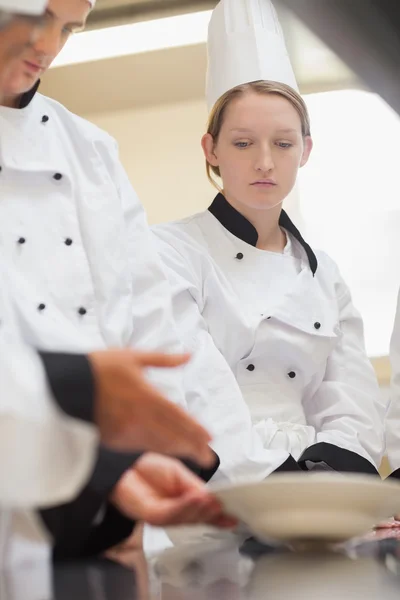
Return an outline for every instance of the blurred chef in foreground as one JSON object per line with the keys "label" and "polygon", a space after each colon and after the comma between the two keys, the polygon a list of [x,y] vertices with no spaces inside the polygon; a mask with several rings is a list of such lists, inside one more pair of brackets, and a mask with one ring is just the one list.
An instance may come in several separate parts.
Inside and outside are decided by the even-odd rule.
{"label": "blurred chef in foreground", "polygon": [[[147,448],[196,457],[199,462],[206,465],[215,460],[207,448],[208,434],[179,408],[171,404],[145,380],[143,371],[147,366],[170,367],[184,364],[188,357],[121,350],[93,352],[86,356],[82,354],[47,352],[35,353],[25,342],[33,342],[31,328],[18,300],[24,293],[24,283],[12,267],[12,263],[2,256],[0,267],[0,346],[1,350],[0,371],[2,387],[0,406],[2,456],[8,458],[1,466],[0,504],[10,510],[0,512],[1,526],[6,538],[2,540],[2,563],[12,564],[42,547],[46,537],[40,519],[26,509],[36,506],[44,507],[69,500],[78,493],[92,469],[96,444],[94,428],[86,422],[94,421],[99,425],[103,441],[118,449]],[[178,461],[153,455],[118,455],[107,454],[116,457],[126,465],[126,472],[118,489],[109,492],[116,516],[119,508],[128,514],[131,528],[136,517],[160,524],[205,521],[227,526],[232,522],[222,517],[220,505],[206,492],[203,484]],[[19,58],[38,40],[46,24],[42,0],[0,0],[0,95]],[[85,504],[86,512],[80,513],[82,524],[74,520],[74,503],[45,512],[48,523],[54,526],[53,539],[64,528],[84,525],[90,531],[91,522],[83,522],[94,502]],[[96,505],[104,498],[107,475],[102,470],[97,490]],[[76,551],[80,555],[95,553],[97,549],[85,530],[87,546]],[[101,537],[101,529],[107,519],[103,516],[97,523],[95,538]],[[99,475],[100,456],[108,451],[104,448],[99,451],[95,474]],[[3,256],[7,240],[0,239]],[[73,518],[59,520],[60,513]],[[44,338],[50,331],[45,327],[43,332]]]}

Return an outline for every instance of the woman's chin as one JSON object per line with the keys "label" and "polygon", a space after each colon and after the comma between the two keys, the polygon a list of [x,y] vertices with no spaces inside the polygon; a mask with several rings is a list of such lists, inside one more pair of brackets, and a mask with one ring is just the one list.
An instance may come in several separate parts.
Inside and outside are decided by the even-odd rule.
{"label": "woman's chin", "polygon": [[247,206],[252,209],[257,210],[261,210],[267,211],[275,208],[278,206],[282,205],[284,199],[277,197],[278,196],[273,197],[265,195],[257,198],[253,198],[248,202],[246,202]]}

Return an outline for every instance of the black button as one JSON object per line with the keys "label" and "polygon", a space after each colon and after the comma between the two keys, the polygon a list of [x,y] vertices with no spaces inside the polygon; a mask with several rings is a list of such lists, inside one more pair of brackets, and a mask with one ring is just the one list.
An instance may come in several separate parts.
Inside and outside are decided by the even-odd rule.
{"label": "black button", "polygon": [[314,323],[314,327],[317,331],[318,330],[321,328],[321,323],[317,322]]}
{"label": "black button", "polygon": [[255,366],[253,364],[249,364],[247,367],[247,370],[251,372],[253,372],[255,370]]}
{"label": "black button", "polygon": [[241,260],[244,258],[243,252],[242,254],[241,252],[236,255],[236,259]]}
{"label": "black button", "polygon": [[293,371],[292,371],[288,373],[288,376],[292,379],[294,379],[296,377],[296,373]]}
{"label": "black button", "polygon": [[38,305],[38,310],[41,311],[45,310],[46,306],[46,305],[42,303]]}
{"label": "black button", "polygon": [[60,181],[62,178],[63,177],[62,174],[58,173],[56,173],[56,175],[55,173],[53,177],[56,181]]}
{"label": "black button", "polygon": [[83,307],[81,307],[80,309],[79,307],[78,313],[82,316],[86,315],[87,314],[87,310]]}
{"label": "black button", "polygon": [[65,245],[69,246],[72,245],[73,241],[72,239],[68,238],[65,241]]}
{"label": "black button", "polygon": [[49,117],[47,115],[43,115],[42,119],[42,123],[47,123],[49,121]]}
{"label": "black button", "polygon": [[269,316],[268,315],[267,320],[271,319],[271,316]]}
{"label": "black button", "polygon": [[26,239],[24,237],[20,237],[18,240],[18,243],[22,245],[26,243]]}

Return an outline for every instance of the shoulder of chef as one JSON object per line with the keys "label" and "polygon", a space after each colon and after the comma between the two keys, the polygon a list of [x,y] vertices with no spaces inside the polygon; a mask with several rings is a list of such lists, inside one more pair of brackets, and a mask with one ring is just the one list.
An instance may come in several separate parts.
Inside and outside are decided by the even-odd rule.
{"label": "shoulder of chef", "polygon": [[202,226],[204,220],[208,219],[208,211],[203,211],[186,218],[165,223],[158,224],[151,227],[155,239],[160,253],[163,256],[166,252],[178,255],[187,260],[190,255],[192,260],[197,253],[198,257],[202,255],[207,256],[207,239]]}
{"label": "shoulder of chef", "polygon": [[[192,267],[196,264],[200,265],[213,260],[210,251],[210,239],[214,238],[211,246],[215,247],[214,241],[218,236],[222,247],[224,237],[222,233],[226,232],[228,238],[232,240],[232,234],[208,209],[186,218],[153,226],[152,230],[157,242],[158,248],[161,256],[167,259],[167,254],[173,254],[176,258],[180,257]],[[324,251],[309,247],[309,256],[307,257],[304,245],[290,233],[292,243],[298,252],[302,254],[305,261],[314,254],[315,264],[312,259],[310,269],[315,267],[315,277],[333,280],[341,281],[339,270],[334,260]],[[241,247],[244,243],[243,239],[237,238]],[[308,243],[302,240],[307,247]]]}
{"label": "shoulder of chef", "polygon": [[81,139],[85,139],[90,142],[98,142],[109,145],[117,146],[116,141],[109,134],[92,123],[75,114],[59,102],[54,99],[44,95],[38,91],[39,85],[22,96],[21,105],[22,109],[32,111],[37,115],[40,123],[46,126],[46,129],[50,129],[52,125],[52,119],[63,125],[72,135],[75,133],[79,135]]}

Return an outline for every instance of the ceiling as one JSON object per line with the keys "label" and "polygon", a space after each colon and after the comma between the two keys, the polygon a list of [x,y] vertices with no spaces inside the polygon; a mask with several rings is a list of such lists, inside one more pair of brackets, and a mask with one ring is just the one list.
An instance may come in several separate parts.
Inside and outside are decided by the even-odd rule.
{"label": "ceiling", "polygon": [[134,22],[152,18],[158,18],[191,12],[212,9],[216,6],[218,0],[97,0],[96,7],[91,16],[88,25],[91,28],[97,28],[112,25],[118,23]]}
{"label": "ceiling", "polygon": [[[204,98],[206,67],[206,44],[195,45],[150,52],[70,66],[58,67],[50,70],[43,81],[42,91],[65,104],[70,110],[83,115],[94,113],[123,110],[160,104],[181,102]],[[350,87],[359,87],[359,83],[351,71],[313,34],[289,10],[277,7],[291,58],[302,93]],[[101,28],[125,23],[134,22],[212,8],[216,4],[215,0],[98,0],[96,8],[89,19],[88,28]]]}

